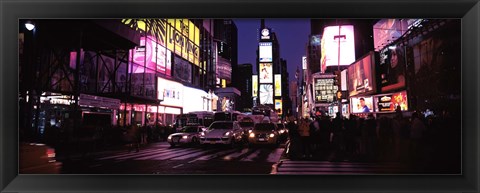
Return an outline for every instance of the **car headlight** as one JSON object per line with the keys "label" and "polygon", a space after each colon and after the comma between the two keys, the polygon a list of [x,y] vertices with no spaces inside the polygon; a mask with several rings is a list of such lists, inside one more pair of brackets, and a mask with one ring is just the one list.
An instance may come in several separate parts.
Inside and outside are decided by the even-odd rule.
{"label": "car headlight", "polygon": [[181,138],[186,139],[188,138],[188,136],[184,136]]}
{"label": "car headlight", "polygon": [[255,136],[255,134],[254,133],[250,133],[249,136],[250,138],[254,138]]}
{"label": "car headlight", "polygon": [[252,133],[253,131],[252,130],[248,130],[248,133]]}
{"label": "car headlight", "polygon": [[280,133],[283,134],[284,132],[284,130],[280,130]]}
{"label": "car headlight", "polygon": [[226,136],[227,136],[231,133],[229,132],[227,132],[223,135]]}
{"label": "car headlight", "polygon": [[200,133],[201,136],[205,136],[205,133],[203,132]]}
{"label": "car headlight", "polygon": [[275,136],[274,132],[273,134],[272,132],[269,136],[270,138],[271,136],[271,138]]}
{"label": "car headlight", "polygon": [[172,137],[173,136],[168,136],[168,139],[171,139]]}

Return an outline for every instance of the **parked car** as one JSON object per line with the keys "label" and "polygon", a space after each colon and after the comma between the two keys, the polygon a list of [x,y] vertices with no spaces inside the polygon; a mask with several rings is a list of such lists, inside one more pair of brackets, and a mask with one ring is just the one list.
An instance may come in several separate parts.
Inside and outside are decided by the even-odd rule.
{"label": "parked car", "polygon": [[56,161],[55,156],[56,158],[55,149],[52,148],[44,144],[34,143],[20,143],[19,154],[19,174],[56,174],[60,173],[62,163]]}
{"label": "parked car", "polygon": [[242,141],[242,137],[243,129],[242,129],[237,121],[214,121],[207,130],[201,133],[200,138],[200,144],[224,144],[233,145],[237,144]]}
{"label": "parked car", "polygon": [[279,145],[280,141],[279,136],[277,125],[274,123],[258,123],[256,124],[255,124],[254,128],[250,134],[248,139],[249,145],[261,144],[278,145]]}
{"label": "parked car", "polygon": [[178,133],[174,133],[168,136],[167,138],[167,142],[173,147],[177,145],[187,144],[192,145],[194,145],[199,144],[200,134],[202,132],[203,132],[204,127],[199,125],[197,126],[184,126]]}

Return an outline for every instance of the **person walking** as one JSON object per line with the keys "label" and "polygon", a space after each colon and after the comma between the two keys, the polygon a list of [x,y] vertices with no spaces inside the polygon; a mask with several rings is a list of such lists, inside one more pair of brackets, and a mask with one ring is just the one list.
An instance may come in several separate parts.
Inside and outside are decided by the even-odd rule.
{"label": "person walking", "polygon": [[305,158],[309,157],[312,157],[311,153],[310,142],[310,134],[309,123],[308,119],[305,118],[300,121],[299,128],[299,132],[301,139],[302,146],[303,152],[303,156],[301,156]]}

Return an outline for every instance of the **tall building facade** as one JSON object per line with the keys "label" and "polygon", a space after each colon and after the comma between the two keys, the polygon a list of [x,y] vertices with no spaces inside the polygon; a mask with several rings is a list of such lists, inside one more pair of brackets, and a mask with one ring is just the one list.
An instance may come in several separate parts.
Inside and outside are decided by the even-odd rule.
{"label": "tall building facade", "polygon": [[252,82],[253,68],[252,64],[246,63],[248,64],[242,64],[238,65],[237,70],[235,73],[238,77],[238,83],[236,87],[242,94],[240,98],[241,99],[238,103],[236,110],[243,112],[247,112],[251,110],[253,106],[252,97]]}

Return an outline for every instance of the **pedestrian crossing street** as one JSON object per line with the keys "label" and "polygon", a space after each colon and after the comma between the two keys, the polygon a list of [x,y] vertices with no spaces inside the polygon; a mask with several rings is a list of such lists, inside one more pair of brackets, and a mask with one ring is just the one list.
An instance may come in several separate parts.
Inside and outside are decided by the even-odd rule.
{"label": "pedestrian crossing street", "polygon": [[275,163],[279,161],[284,150],[284,147],[274,148],[263,147],[253,148],[240,147],[236,148],[220,147],[209,147],[205,148],[199,147],[182,147],[170,148],[169,145],[162,144],[149,147],[138,152],[133,151],[129,152],[127,150],[118,152],[113,154],[108,154],[96,157],[96,160],[102,161],[106,160],[123,161],[129,161],[133,160],[137,161],[152,160],[164,161],[168,160],[175,161],[188,161],[192,162],[199,161],[217,160],[230,161],[257,162],[268,162]]}
{"label": "pedestrian crossing street", "polygon": [[272,174],[280,174],[311,175],[324,175],[335,174],[340,175],[349,174],[347,175],[356,174],[391,174],[408,173],[408,167],[403,164],[395,162],[373,163],[344,162],[315,161],[303,161],[281,160],[276,166],[276,170],[272,170]]}

